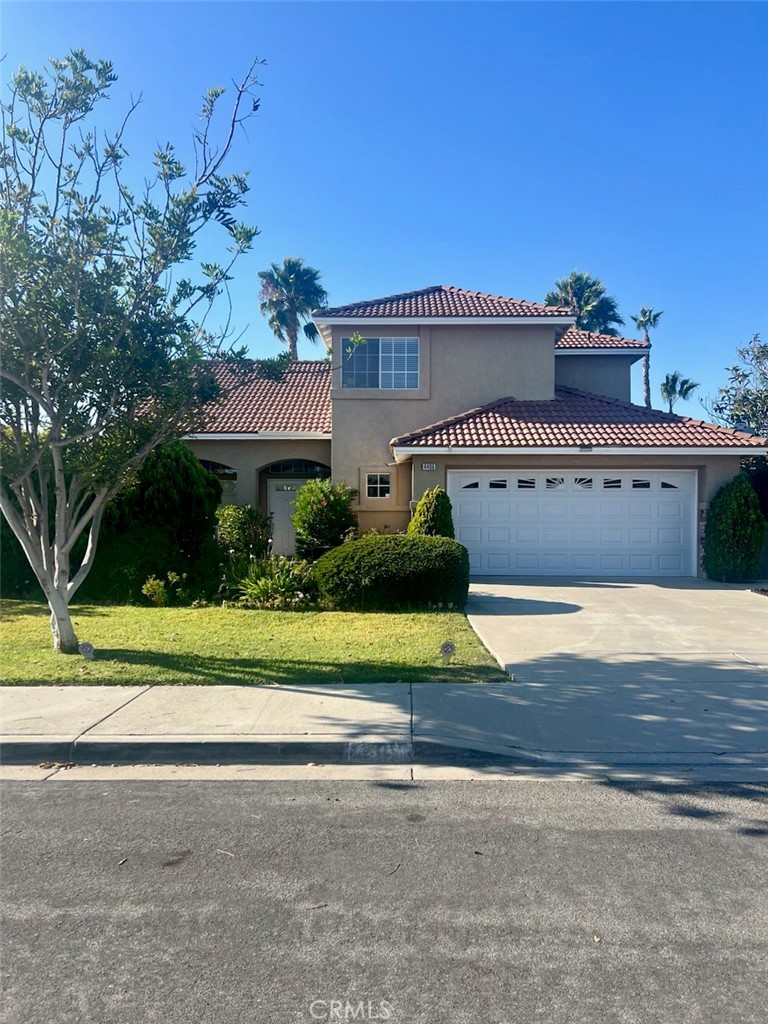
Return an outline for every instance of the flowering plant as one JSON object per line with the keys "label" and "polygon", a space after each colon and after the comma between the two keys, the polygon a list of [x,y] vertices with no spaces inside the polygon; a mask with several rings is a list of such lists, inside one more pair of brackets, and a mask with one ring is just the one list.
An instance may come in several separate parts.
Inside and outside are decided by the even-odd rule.
{"label": "flowering plant", "polygon": [[299,557],[313,559],[330,549],[337,546],[357,532],[357,517],[351,506],[358,492],[343,482],[335,483],[328,479],[316,479],[307,482],[297,493],[292,519],[296,532],[296,552]]}

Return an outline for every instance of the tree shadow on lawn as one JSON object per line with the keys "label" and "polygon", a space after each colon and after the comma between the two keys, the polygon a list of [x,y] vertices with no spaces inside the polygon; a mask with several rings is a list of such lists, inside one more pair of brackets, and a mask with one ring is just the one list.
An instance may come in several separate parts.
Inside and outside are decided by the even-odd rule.
{"label": "tree shadow on lawn", "polygon": [[[41,618],[49,622],[50,612],[47,605],[44,601],[13,599],[0,600],[0,618],[4,623],[28,617]],[[79,618],[106,616],[113,611],[115,606],[107,605],[101,606],[90,604],[86,605],[71,605],[70,612],[73,620]]]}
{"label": "tree shadow on lawn", "polygon": [[157,684],[252,686],[270,684],[294,685],[315,684],[339,684],[362,685],[367,683],[454,682],[478,683],[483,682],[499,682],[501,675],[499,668],[492,665],[429,665],[415,666],[401,663],[354,661],[334,662],[277,658],[224,657],[201,654],[176,654],[146,650],[98,648],[97,663],[107,671],[109,661],[122,665],[138,665],[159,669],[163,675],[156,680]]}

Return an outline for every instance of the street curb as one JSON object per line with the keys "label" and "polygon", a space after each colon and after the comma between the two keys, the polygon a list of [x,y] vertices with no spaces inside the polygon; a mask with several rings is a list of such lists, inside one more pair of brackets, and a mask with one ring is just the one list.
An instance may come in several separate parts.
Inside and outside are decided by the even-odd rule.
{"label": "street curb", "polygon": [[0,763],[15,766],[54,762],[84,765],[196,764],[203,765],[246,764],[380,764],[403,765],[412,764],[514,766],[533,768],[581,769],[591,771],[638,768],[679,768],[768,769],[768,753],[733,754],[672,752],[655,754],[649,753],[529,750],[521,748],[506,750],[477,748],[456,738],[403,738],[375,740],[319,739],[253,740],[246,738],[122,739],[114,741],[84,737],[72,741],[16,739],[0,742]]}
{"label": "street curb", "polygon": [[36,765],[43,761],[68,762],[72,748],[72,741],[18,740],[0,742],[0,765]]}
{"label": "street curb", "polygon": [[162,739],[107,741],[84,737],[73,742],[54,742],[15,740],[0,742],[0,764],[17,766],[38,764],[42,761],[66,762],[77,765],[194,764],[208,765],[227,764],[303,764],[309,762],[346,764],[363,763],[386,764],[409,764],[413,762],[413,743],[408,739],[373,741],[339,740],[308,740],[186,739],[178,741]]}

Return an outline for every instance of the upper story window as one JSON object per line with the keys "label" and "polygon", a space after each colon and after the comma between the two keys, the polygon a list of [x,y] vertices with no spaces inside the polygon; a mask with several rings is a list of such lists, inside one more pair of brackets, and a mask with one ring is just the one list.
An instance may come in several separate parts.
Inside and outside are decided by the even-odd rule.
{"label": "upper story window", "polygon": [[390,390],[414,390],[419,388],[419,338],[368,338],[354,346],[349,338],[343,338],[341,343],[342,351],[342,388],[356,388]]}

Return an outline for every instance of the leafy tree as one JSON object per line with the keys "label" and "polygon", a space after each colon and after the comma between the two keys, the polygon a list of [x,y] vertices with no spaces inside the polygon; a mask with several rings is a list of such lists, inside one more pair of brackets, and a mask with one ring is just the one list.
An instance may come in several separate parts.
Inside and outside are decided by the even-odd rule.
{"label": "leafy tree", "polygon": [[638,330],[642,330],[646,344],[646,349],[643,356],[642,371],[644,403],[647,408],[651,408],[650,371],[650,353],[651,345],[649,331],[657,327],[664,311],[656,311],[651,307],[641,307],[639,314],[630,316]]}
{"label": "leafy tree", "polygon": [[667,374],[661,384],[660,389],[663,400],[668,403],[668,411],[672,414],[674,405],[680,400],[687,400],[691,395],[700,385],[691,379],[683,377],[679,371],[674,371]]}
{"label": "leafy tree", "polygon": [[[748,344],[738,349],[739,363],[728,368],[729,380],[725,386],[720,388],[714,397],[710,397],[702,403],[709,416],[716,422],[726,426],[753,432],[762,437],[768,437],[768,343],[763,342],[759,334],[755,334]],[[763,513],[768,519],[768,461],[764,455],[742,459],[742,465],[758,495]]]}
{"label": "leafy tree", "polygon": [[709,506],[704,537],[704,568],[709,578],[720,580],[754,579],[757,575],[766,523],[760,509],[759,500],[745,472],[741,472],[717,491]]}
{"label": "leafy tree", "polygon": [[617,327],[623,325],[624,321],[619,314],[616,300],[608,295],[602,281],[588,273],[574,271],[567,277],[555,281],[554,290],[547,293],[544,300],[546,305],[567,307],[577,317],[576,326],[583,330],[614,336],[618,335]]}
{"label": "leafy tree", "polygon": [[313,310],[327,304],[327,295],[320,282],[320,272],[304,263],[301,258],[286,257],[281,265],[272,262],[269,269],[258,272],[262,282],[260,290],[260,311],[268,320],[269,326],[279,341],[287,345],[290,359],[298,359],[297,347],[300,328],[311,342],[316,343],[319,336],[317,329],[310,318]]}
{"label": "leafy tree", "polygon": [[417,503],[413,517],[407,527],[407,533],[454,538],[455,534],[452,516],[452,507],[450,499],[445,490],[439,486],[425,492]]}
{"label": "leafy tree", "polygon": [[314,559],[329,549],[338,546],[355,533],[357,526],[357,517],[352,508],[352,503],[358,492],[343,482],[334,483],[329,479],[315,479],[307,482],[297,492],[292,519],[296,532],[296,553],[301,558]]}
{"label": "leafy tree", "polygon": [[[2,111],[0,147],[0,321],[3,388],[0,409],[3,472],[0,507],[30,564],[50,606],[54,649],[71,654],[79,650],[68,607],[93,565],[105,506],[157,445],[182,436],[218,390],[206,358],[223,355],[227,329],[212,332],[205,323],[216,296],[226,289],[232,263],[251,246],[257,230],[234,220],[248,189],[245,175],[221,173],[238,128],[259,106],[253,95],[256,61],[236,87],[230,115],[220,113],[223,88],[211,88],[203,99],[200,123],[193,137],[195,171],[190,177],[169,143],[154,153],[154,173],[137,194],[126,184],[126,131],[137,100],[113,133],[103,135],[87,125],[98,101],[108,98],[116,77],[111,64],[76,50],[39,73],[22,68],[12,77]],[[192,259],[199,236],[209,228],[223,231],[227,241],[226,263],[203,262],[197,274],[172,276],[172,271]],[[224,139],[215,143],[221,116]]]}
{"label": "leafy tree", "polygon": [[749,343],[736,351],[740,362],[728,368],[729,380],[725,386],[720,388],[715,396],[703,404],[716,421],[727,426],[752,431],[761,436],[768,436],[768,343],[762,341],[759,334],[755,334]]}

